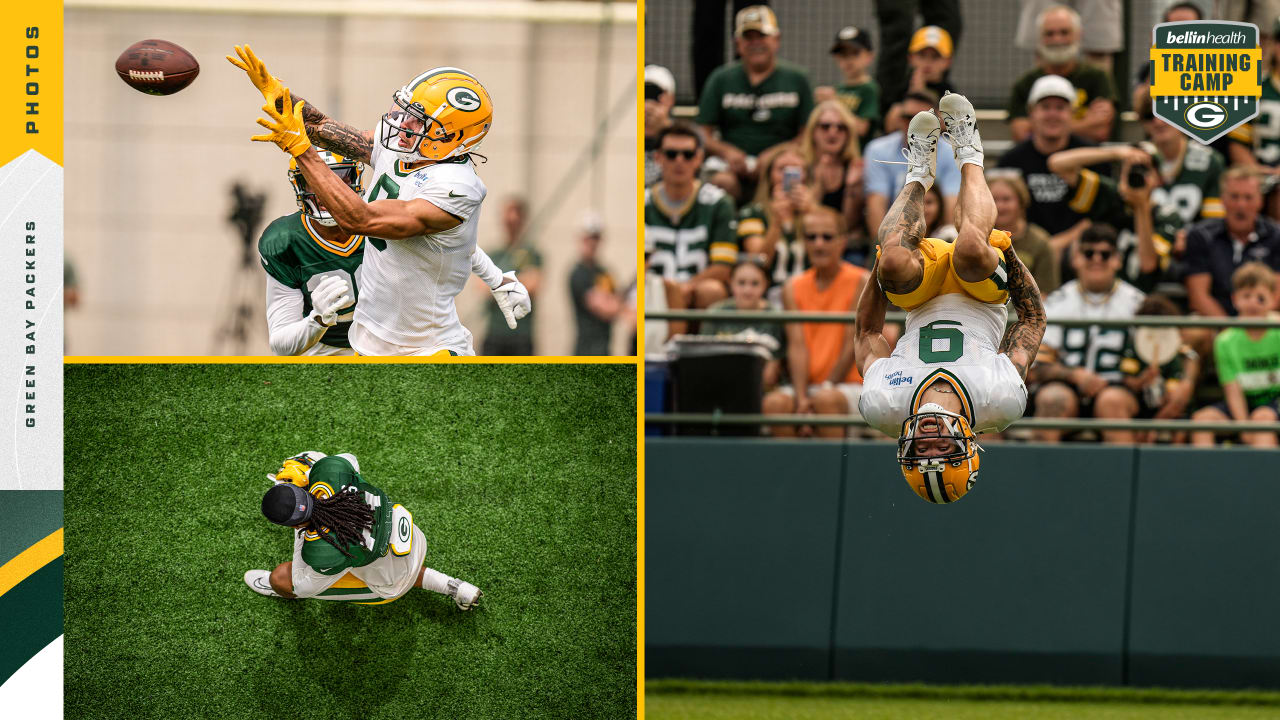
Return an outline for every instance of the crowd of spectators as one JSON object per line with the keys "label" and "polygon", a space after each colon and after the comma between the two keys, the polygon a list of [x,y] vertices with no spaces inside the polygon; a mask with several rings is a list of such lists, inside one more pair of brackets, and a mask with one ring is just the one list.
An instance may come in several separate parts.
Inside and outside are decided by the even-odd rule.
{"label": "crowd of spectators", "polygon": [[[1010,142],[999,156],[988,151],[987,178],[997,210],[996,229],[1006,230],[1041,291],[1050,325],[1030,378],[1028,416],[1237,420],[1280,419],[1280,327],[1215,330],[1053,325],[1054,317],[1121,320],[1144,314],[1280,318],[1276,273],[1280,268],[1280,109],[1280,16],[1263,23],[1264,90],[1258,118],[1208,146],[1194,141],[1152,113],[1149,61],[1135,61],[1136,73],[1116,66],[1114,54],[1121,49],[1119,0],[1080,0],[1069,4],[1024,0],[1015,42],[1035,52],[1035,63],[1015,76],[1003,111]],[[956,0],[876,1],[879,34],[852,25],[838,29],[829,50],[842,84],[813,87],[809,69],[786,61],[785,33],[768,4],[739,7],[731,29],[737,58],[706,73],[691,120],[674,119],[674,75],[657,63],[645,69],[646,174],[645,213],[649,308],[852,311],[875,257],[878,227],[905,180],[906,124],[915,113],[937,107],[941,94],[958,91],[950,71],[963,52],[961,15]],[[860,380],[852,361],[851,325],[827,323],[662,323],[646,335],[651,352],[682,332],[772,334],[782,346],[765,365],[763,412],[856,414]],[[944,139],[937,152],[937,179],[925,202],[928,236],[951,241],[960,174]],[[1179,442],[1210,444],[1228,437],[1253,445],[1277,444],[1275,433],[1176,435],[1111,430],[1093,433],[1035,432],[1040,441]],[[1162,22],[1204,19],[1246,20],[1227,3],[1210,16],[1196,3],[1178,1],[1165,9]],[[1145,140],[1120,143],[1122,111],[1130,106]],[[843,428],[771,427],[774,435],[844,435]]]}

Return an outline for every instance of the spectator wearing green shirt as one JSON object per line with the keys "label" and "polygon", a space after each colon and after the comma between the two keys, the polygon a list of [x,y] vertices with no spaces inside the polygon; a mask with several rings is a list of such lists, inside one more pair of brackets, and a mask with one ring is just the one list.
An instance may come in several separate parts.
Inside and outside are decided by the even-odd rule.
{"label": "spectator wearing green shirt", "polygon": [[853,115],[859,149],[868,141],[881,122],[880,103],[881,95],[879,85],[868,72],[875,56],[870,34],[855,26],[847,26],[838,31],[830,52],[841,72],[844,82],[840,87],[823,86],[815,89],[815,102],[821,103],[827,100],[838,100]]}
{"label": "spectator wearing green shirt", "polygon": [[[1280,327],[1266,328],[1227,328],[1218,335],[1214,343],[1214,352],[1219,379],[1225,400],[1200,409],[1191,418],[1200,421],[1242,421],[1275,422],[1280,419]],[[1275,301],[1276,285],[1275,273],[1264,263],[1250,261],[1237,269],[1232,276],[1232,300],[1241,318],[1266,318]],[[1273,432],[1241,432],[1242,442],[1255,447],[1277,447],[1277,434]],[[1194,432],[1191,443],[1197,446],[1213,446],[1214,432]]]}
{"label": "spectator wearing green shirt", "polygon": [[[499,267],[510,268],[516,271],[529,292],[531,298],[536,297],[540,286],[542,257],[524,235],[528,214],[527,201],[522,197],[513,195],[507,198],[503,207],[504,246],[489,255]],[[523,355],[533,355],[533,324],[528,317],[514,330],[510,330],[497,304],[486,303],[488,317],[486,334],[482,344],[483,354],[504,356]]]}
{"label": "spectator wearing green shirt", "polygon": [[1030,137],[1032,124],[1027,111],[1031,88],[1035,81],[1046,75],[1060,75],[1071,82],[1077,94],[1070,131],[1094,142],[1104,142],[1110,139],[1116,117],[1117,94],[1110,77],[1106,72],[1081,60],[1080,50],[1081,22],[1079,14],[1066,6],[1054,6],[1041,13],[1038,23],[1040,41],[1037,50],[1037,66],[1020,77],[1013,86],[1007,109],[1011,134],[1017,143]]}
{"label": "spectator wearing green shirt", "polygon": [[597,256],[602,236],[603,227],[600,218],[594,212],[589,212],[583,222],[580,259],[571,271],[569,284],[577,329],[574,355],[610,355],[609,348],[612,322],[624,309],[622,299],[617,292],[614,282],[607,270],[599,264]]}
{"label": "spectator wearing green shirt", "polygon": [[768,6],[758,5],[742,9],[735,17],[735,45],[742,59],[717,68],[708,79],[700,98],[696,122],[705,129],[708,152],[728,169],[713,178],[714,183],[726,188],[736,198],[742,196],[740,185],[753,186],[757,174],[756,157],[769,147],[798,138],[814,106],[813,92],[806,69],[778,59],[780,33],[774,13]]}

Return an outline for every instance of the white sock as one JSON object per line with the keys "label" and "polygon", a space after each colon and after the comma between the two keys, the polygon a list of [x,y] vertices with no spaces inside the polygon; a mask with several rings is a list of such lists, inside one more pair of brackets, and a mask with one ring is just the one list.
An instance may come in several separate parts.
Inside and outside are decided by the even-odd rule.
{"label": "white sock", "polygon": [[984,154],[979,152],[974,152],[962,158],[957,157],[957,170],[966,163],[971,163],[976,165],[980,168],[984,168]]}
{"label": "white sock", "polygon": [[448,582],[453,578],[445,574],[430,568],[424,568],[422,578],[422,583],[423,589],[442,594],[449,594]]}

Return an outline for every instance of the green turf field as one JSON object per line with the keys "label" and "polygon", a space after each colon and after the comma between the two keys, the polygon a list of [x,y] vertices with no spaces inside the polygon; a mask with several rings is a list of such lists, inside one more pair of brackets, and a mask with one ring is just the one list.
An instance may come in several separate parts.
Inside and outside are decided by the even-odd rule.
{"label": "green turf field", "polygon": [[1248,720],[1280,717],[1280,692],[1233,692],[1114,688],[1068,688],[1037,686],[939,686],[824,683],[713,682],[666,680],[646,682],[645,720],[971,720],[1073,720],[1079,718],[1106,720],[1209,720],[1242,718]]}
{"label": "green turf field", "polygon": [[[69,365],[66,369],[65,456],[65,706],[67,718],[628,718],[636,715],[636,392],[633,365]],[[429,542],[426,565],[477,584],[485,593],[480,609],[460,613],[449,598],[416,589],[389,605],[373,606],[266,598],[251,592],[241,581],[245,569],[268,568],[291,558],[292,531],[268,524],[258,506],[281,459],[305,450],[356,454],[364,477],[411,511]]]}

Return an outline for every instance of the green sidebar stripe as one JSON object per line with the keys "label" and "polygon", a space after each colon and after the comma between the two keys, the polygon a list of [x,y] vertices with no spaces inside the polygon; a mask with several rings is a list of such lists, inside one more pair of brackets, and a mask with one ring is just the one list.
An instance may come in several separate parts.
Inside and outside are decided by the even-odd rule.
{"label": "green sidebar stripe", "polygon": [[4,643],[0,643],[0,685],[6,681],[30,659],[63,633],[63,557],[60,556],[32,574],[0,598],[0,617],[4,618]]}

